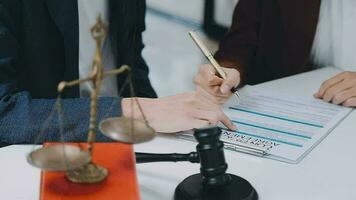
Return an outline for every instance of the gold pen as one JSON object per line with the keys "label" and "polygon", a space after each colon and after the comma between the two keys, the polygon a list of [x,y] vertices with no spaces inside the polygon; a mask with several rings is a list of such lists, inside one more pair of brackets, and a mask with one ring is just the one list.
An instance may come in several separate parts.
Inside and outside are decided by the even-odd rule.
{"label": "gold pen", "polygon": [[[212,65],[220,77],[225,80],[227,78],[226,75],[225,71],[223,71],[223,70],[219,64],[215,59],[209,50],[205,45],[199,38],[196,32],[194,31],[190,31],[189,34],[190,36],[202,52]],[[232,93],[234,93],[239,103],[240,99],[240,95],[238,92],[237,87],[233,87],[231,90]]]}

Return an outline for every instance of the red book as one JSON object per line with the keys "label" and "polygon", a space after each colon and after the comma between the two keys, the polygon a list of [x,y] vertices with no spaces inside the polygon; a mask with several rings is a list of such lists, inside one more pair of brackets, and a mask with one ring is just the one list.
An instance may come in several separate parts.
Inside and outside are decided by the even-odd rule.
{"label": "red book", "polygon": [[103,182],[92,184],[79,184],[73,183],[67,180],[64,172],[51,172],[43,171],[41,177],[41,190],[40,199],[43,200],[113,200],[121,199],[126,200],[136,200],[140,199],[135,166],[135,158],[132,145],[117,143],[95,143],[94,147],[93,156],[94,163],[107,168],[109,172],[109,176]]}

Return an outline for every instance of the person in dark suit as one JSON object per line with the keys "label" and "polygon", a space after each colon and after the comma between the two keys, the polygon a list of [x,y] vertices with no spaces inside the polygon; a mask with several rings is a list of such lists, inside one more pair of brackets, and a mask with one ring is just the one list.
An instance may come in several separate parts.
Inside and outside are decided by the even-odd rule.
{"label": "person in dark suit", "polygon": [[[139,100],[150,124],[159,132],[176,132],[204,126],[211,123],[217,123],[221,121],[229,127],[234,128],[229,119],[222,113],[220,109],[209,102],[203,102],[193,93],[187,93],[165,98],[157,98],[148,77],[149,70],[141,54],[143,48],[142,33],[146,27],[144,22],[146,6],[144,0],[102,0],[98,1],[76,0],[0,0],[0,142],[12,144],[17,143],[33,143],[37,135],[43,132],[50,133],[44,139],[36,142],[60,140],[58,120],[48,119],[50,112],[54,107],[58,83],[63,80],[69,81],[87,76],[90,71],[92,58],[94,54],[95,44],[89,33],[89,29],[94,25],[97,14],[101,13],[105,23],[109,24],[109,33],[105,40],[102,49],[106,69],[110,69],[126,64],[132,67],[132,80],[135,93]],[[85,141],[89,115],[88,113],[89,103],[88,92],[92,90],[90,83],[68,89],[63,94],[63,106],[66,117],[65,124],[65,141]],[[103,83],[101,96],[98,103],[99,108],[98,121],[106,117],[121,115],[129,117],[139,117],[139,108],[130,108],[130,90],[126,87],[120,96],[119,90],[127,78],[121,75]],[[98,135],[98,141],[109,141],[104,136]],[[45,129],[41,130],[45,123]]]}
{"label": "person in dark suit", "polygon": [[229,32],[221,42],[215,56],[222,66],[226,67],[228,78],[225,82],[214,75],[211,65],[203,65],[195,79],[199,93],[206,96],[218,103],[223,103],[231,95],[230,88],[234,86],[248,84],[256,84],[267,81],[308,71],[319,67],[332,66],[340,68],[345,71],[325,81],[314,96],[325,101],[346,106],[356,106],[356,56],[353,49],[356,44],[356,27],[353,23],[355,18],[356,2],[352,0],[335,1],[329,0],[273,0],[269,1],[257,0],[239,0],[234,13],[232,25]]}

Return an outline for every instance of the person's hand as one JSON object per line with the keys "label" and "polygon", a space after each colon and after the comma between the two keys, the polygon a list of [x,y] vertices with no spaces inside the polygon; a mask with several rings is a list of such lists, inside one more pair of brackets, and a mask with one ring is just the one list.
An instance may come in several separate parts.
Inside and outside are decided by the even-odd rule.
{"label": "person's hand", "polygon": [[356,72],[343,72],[323,82],[319,90],[314,96],[317,98],[323,99],[324,101],[333,103],[334,104],[341,104],[344,106],[351,107],[355,107],[356,105]]}
{"label": "person's hand", "polygon": [[[221,121],[228,129],[236,130],[236,127],[217,105],[202,100],[194,93],[184,93],[178,95],[154,99],[142,98],[137,98],[149,123],[157,132],[166,133],[171,133],[189,130],[196,128],[201,128],[210,124],[212,125],[216,125]],[[129,118],[131,114],[130,103],[131,105],[130,99],[122,99],[122,105],[123,115]],[[134,118],[141,118],[137,105],[134,106]]]}
{"label": "person's hand", "polygon": [[194,81],[196,88],[197,94],[207,99],[215,104],[220,105],[224,104],[233,93],[231,91],[232,88],[238,86],[240,82],[240,73],[236,69],[230,68],[223,68],[228,78],[225,80],[217,76],[215,70],[212,65],[208,64],[200,66],[198,74],[194,77]]}

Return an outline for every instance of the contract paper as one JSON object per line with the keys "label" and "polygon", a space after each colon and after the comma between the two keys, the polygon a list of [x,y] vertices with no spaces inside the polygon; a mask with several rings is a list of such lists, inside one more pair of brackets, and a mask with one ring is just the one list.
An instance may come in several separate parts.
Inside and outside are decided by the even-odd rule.
{"label": "contract paper", "polygon": [[249,87],[240,91],[241,97],[240,103],[237,105],[232,101],[228,102],[223,110],[238,128],[236,132],[230,131],[223,127],[223,132],[221,139],[229,149],[234,149],[234,146],[243,145],[250,147],[264,150],[264,157],[270,158],[290,163],[298,163],[304,157],[332,131],[353,109],[327,103],[312,97],[308,98],[281,94],[269,91],[260,91]]}

